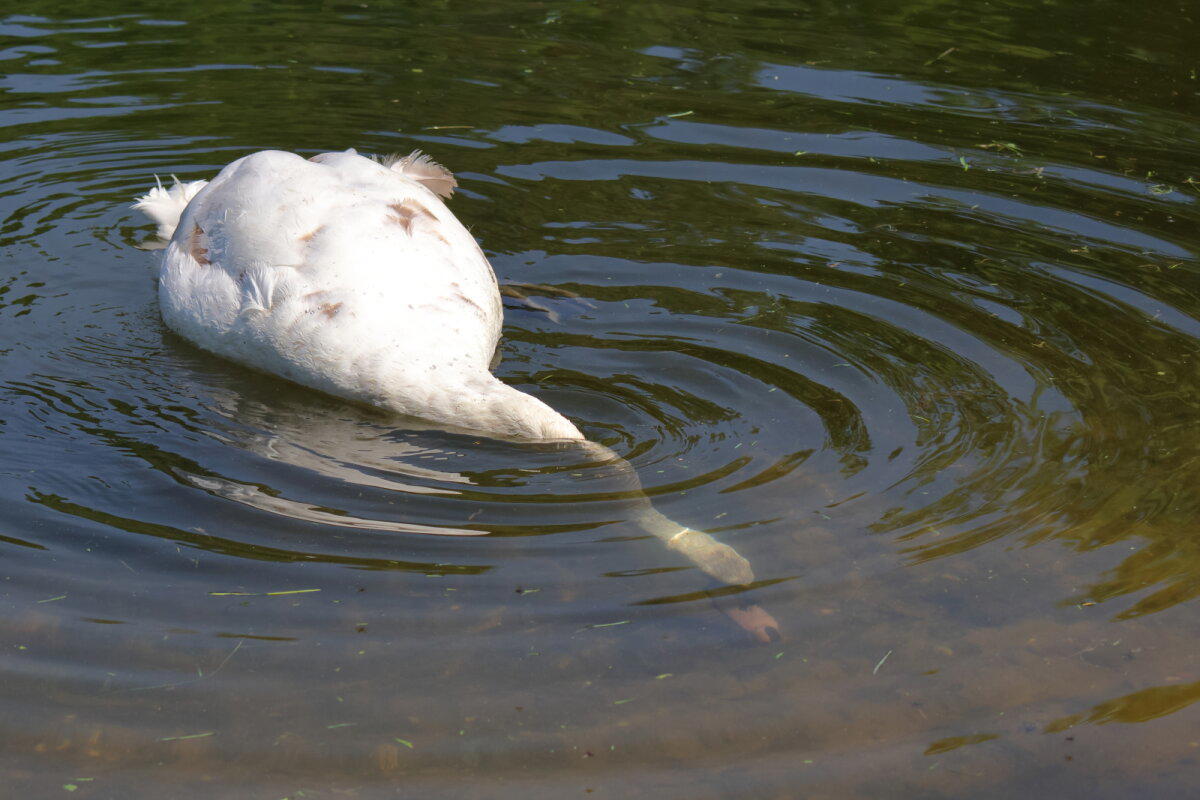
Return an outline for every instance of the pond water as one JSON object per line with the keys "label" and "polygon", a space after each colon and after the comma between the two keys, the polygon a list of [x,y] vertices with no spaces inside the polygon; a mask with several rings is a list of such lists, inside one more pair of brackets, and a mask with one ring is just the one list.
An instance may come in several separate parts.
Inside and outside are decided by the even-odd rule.
{"label": "pond water", "polygon": [[[1012,1],[621,3],[599,0],[471,3],[29,0],[0,24],[0,772],[13,797],[148,798],[895,798],[1184,796],[1197,789],[1200,603],[1200,86],[1194,5]],[[206,355],[167,331],[158,317],[149,226],[128,205],[159,176],[205,179],[230,160],[264,147],[311,153],[350,147],[378,155],[422,148],[456,172],[462,189],[451,202],[506,283],[533,284],[537,303],[508,309],[499,376],[549,402],[632,463],[661,512],[737,546],[760,579],[743,594],[779,620],[784,640],[761,646],[715,607],[728,592],[637,527],[602,472],[565,454],[413,427]],[[485,537],[427,536],[466,528]]]}

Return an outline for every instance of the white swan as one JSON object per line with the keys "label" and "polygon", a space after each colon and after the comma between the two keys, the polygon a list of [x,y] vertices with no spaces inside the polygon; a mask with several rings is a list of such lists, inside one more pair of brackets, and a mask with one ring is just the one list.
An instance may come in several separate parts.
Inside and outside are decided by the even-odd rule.
{"label": "white swan", "polygon": [[159,293],[162,315],[168,327],[208,351],[327,393],[426,420],[444,428],[466,430],[508,440],[569,442],[618,467],[637,494],[637,522],[714,578],[733,585],[753,581],[750,564],[729,546],[659,515],[641,492],[632,467],[606,447],[586,440],[573,423],[538,399],[506,385],[491,374],[489,366],[500,335],[502,307],[494,272],[473,238],[442,201],[457,184],[451,173],[419,153],[378,163],[351,150],[308,157],[273,150],[255,153],[228,164],[214,179],[152,189],[134,204],[158,225],[158,235],[168,242],[160,268]]}

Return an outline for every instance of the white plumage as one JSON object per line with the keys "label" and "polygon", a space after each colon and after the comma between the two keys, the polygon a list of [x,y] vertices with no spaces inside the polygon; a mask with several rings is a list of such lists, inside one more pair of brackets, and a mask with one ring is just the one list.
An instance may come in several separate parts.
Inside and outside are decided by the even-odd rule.
{"label": "white plumage", "polygon": [[203,180],[186,183],[182,183],[176,179],[174,185],[169,189],[164,188],[161,182],[156,179],[157,186],[136,201],[133,207],[140,210],[157,223],[157,236],[164,242],[169,241],[177,225],[180,215],[190,201],[208,182]]}
{"label": "white plumage", "polygon": [[134,204],[157,223],[160,237],[169,238],[160,269],[159,294],[163,318],[171,329],[208,351],[328,393],[429,421],[438,426],[516,440],[568,440],[622,472],[640,501],[635,504],[638,523],[715,577],[728,583],[749,583],[754,577],[748,562],[728,546],[659,515],[641,492],[633,468],[605,447],[585,440],[575,425],[541,401],[502,383],[488,369],[501,331],[502,307],[494,272],[473,238],[443,203],[457,185],[451,173],[419,153],[381,163],[349,151],[304,157],[290,153],[264,150],[230,163],[212,180],[156,187]]}
{"label": "white plumage", "polygon": [[447,426],[513,439],[582,439],[577,427],[543,403],[500,382],[487,370],[500,335],[502,308],[493,271],[472,237],[442,202],[456,184],[451,173],[417,153],[384,165],[350,151],[305,157],[278,151],[257,152],[229,164],[211,181],[155,188],[136,203],[170,238],[161,266],[159,292],[163,317],[169,327],[206,350],[335,395]]}

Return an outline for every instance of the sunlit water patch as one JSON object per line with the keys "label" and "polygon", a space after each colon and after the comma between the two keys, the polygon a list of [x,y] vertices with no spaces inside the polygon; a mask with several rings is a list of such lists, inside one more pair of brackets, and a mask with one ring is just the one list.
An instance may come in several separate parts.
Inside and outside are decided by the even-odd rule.
{"label": "sunlit water patch", "polygon": [[[93,2],[4,19],[0,92],[0,581],[0,723],[5,781],[26,796],[135,797],[564,797],[1014,796],[1113,797],[1194,789],[1195,664],[1200,383],[1200,150],[1186,39],[1124,20],[1122,53],[1083,55],[1075,26],[1029,26],[1029,9],[1006,3],[982,33],[961,15],[736,6],[719,13],[656,3],[626,10],[565,3],[461,10],[281,5],[256,17],[232,3],[160,15]],[[509,307],[497,374],[550,403],[630,461],[659,511],[734,545],[754,564],[758,581],[744,591],[718,585],[633,523],[627,486],[577,452],[428,430],[206,356],[166,330],[158,318],[149,227],[128,206],[157,176],[196,180],[254,148],[314,151],[351,146],[377,154],[423,147],[456,171],[462,187],[451,206],[477,236],[502,282],[522,286],[533,302]],[[778,618],[785,640],[759,646],[720,610],[754,601]],[[1141,58],[1151,37],[1166,61]]]}

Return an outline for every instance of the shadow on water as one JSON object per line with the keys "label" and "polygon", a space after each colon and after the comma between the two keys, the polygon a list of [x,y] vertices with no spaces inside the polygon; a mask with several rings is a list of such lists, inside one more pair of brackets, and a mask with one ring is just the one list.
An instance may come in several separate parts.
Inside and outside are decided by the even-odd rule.
{"label": "shadow on water", "polygon": [[[692,3],[271,3],[213,0],[198,7],[33,0],[0,22],[0,495],[0,775],[23,796],[140,797],[953,797],[1186,795],[1195,787],[1200,406],[1200,133],[1194,9],[1170,2],[1159,14],[1118,2]],[[508,311],[498,375],[549,402],[630,462],[661,512],[733,544],[755,564],[758,580],[748,592],[722,589],[631,522],[628,491],[602,466],[564,452],[430,430],[315,394],[205,355],[167,332],[158,319],[147,226],[127,206],[157,175],[201,179],[245,152],[270,147],[308,153],[351,146],[373,154],[424,148],[455,171],[462,187],[451,206],[479,240],[503,282],[557,288]],[[772,610],[787,639],[758,647],[720,612],[755,601]]]}

